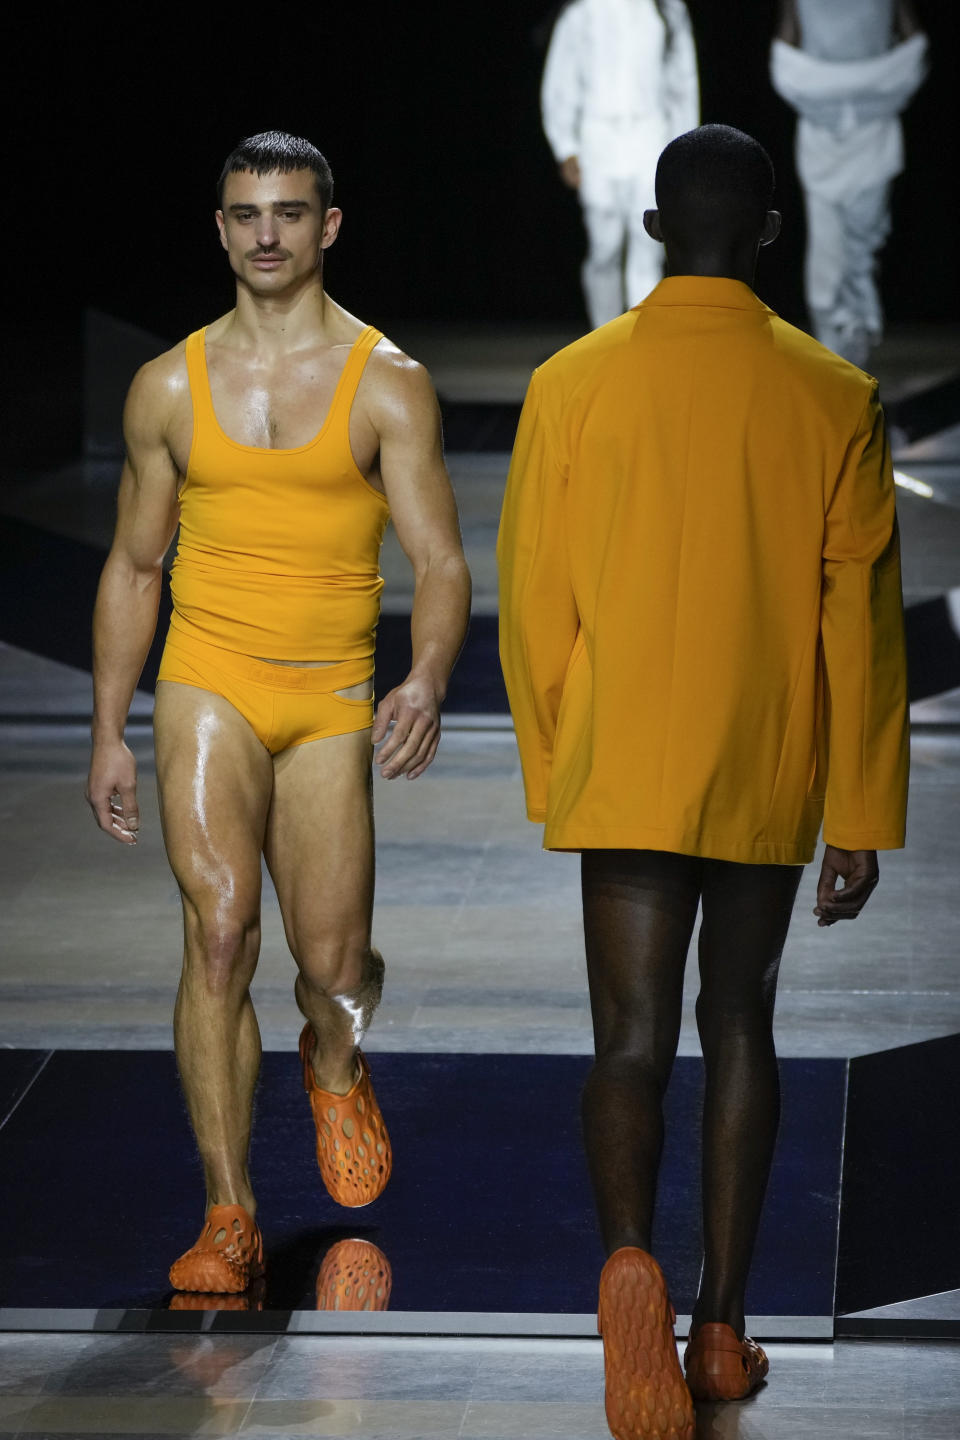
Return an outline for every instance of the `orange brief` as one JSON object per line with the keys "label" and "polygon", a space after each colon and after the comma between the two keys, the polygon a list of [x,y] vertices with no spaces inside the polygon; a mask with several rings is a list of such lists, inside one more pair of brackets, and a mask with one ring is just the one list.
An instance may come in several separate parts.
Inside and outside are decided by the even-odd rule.
{"label": "orange brief", "polygon": [[298,667],[271,663],[220,648],[187,636],[170,627],[157,678],[210,691],[224,698],[247,720],[259,740],[271,754],[311,741],[368,729],[373,723],[373,698],[353,699],[335,693],[372,678],[374,667],[372,656],[316,667]]}

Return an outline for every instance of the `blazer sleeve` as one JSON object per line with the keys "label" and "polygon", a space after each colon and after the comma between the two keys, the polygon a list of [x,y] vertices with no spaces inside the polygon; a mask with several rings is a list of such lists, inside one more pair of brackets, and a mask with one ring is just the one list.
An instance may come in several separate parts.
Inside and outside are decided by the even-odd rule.
{"label": "blazer sleeve", "polygon": [[825,842],[847,850],[900,848],[904,844],[909,758],[907,682],[899,545],[893,471],[882,411],[874,382],[826,512],[822,575],[821,634],[825,675],[828,767],[823,830]]}
{"label": "blazer sleeve", "polygon": [[528,819],[544,821],[563,682],[580,627],[568,564],[565,507],[566,480],[542,412],[539,378],[535,373],[523,407],[510,466],[498,538],[501,661],[521,758]]}

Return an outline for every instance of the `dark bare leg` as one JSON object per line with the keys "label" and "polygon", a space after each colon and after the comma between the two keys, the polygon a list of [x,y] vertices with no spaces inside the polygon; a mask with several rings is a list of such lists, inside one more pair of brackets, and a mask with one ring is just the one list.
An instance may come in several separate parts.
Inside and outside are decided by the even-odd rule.
{"label": "dark bare leg", "polygon": [[699,940],[701,989],[697,1004],[697,1018],[706,1070],[703,1140],[704,1271],[693,1315],[693,1328],[708,1322],[728,1323],[742,1339],[744,1331],[744,1295],[779,1123],[780,1087],[772,1029],[779,964],[803,867],[704,862],[703,918]]}
{"label": "dark bare leg", "polygon": [[260,932],[260,855],[273,782],[271,759],[241,715],[220,696],[182,684],[159,684],[155,716],[158,776],[164,836],[168,856],[181,892],[184,914],[184,961],[175,1014],[174,1034],[179,1071],[206,1178],[207,1205],[239,1203],[253,1215],[255,1204],[247,1166],[254,1089],[260,1062],[260,1036],[248,990],[258,959]]}
{"label": "dark bare leg", "polygon": [[608,1254],[623,1246],[637,1246],[649,1252],[657,1175],[663,1140],[662,1101],[675,1056],[679,1032],[684,966],[697,912],[701,861],[661,851],[583,851],[582,868],[585,939],[597,1059],[584,1088],[582,1109],[585,1144],[604,1243]]}
{"label": "dark bare leg", "polygon": [[379,1003],[383,980],[383,962],[371,945],[374,866],[370,730],[322,739],[292,748],[275,757],[274,797],[268,820],[265,854],[278,894],[288,943],[299,968],[295,988],[297,1003],[318,1036],[312,1059],[316,1081],[323,1089],[342,1094],[350,1090],[356,1078],[356,1050]]}

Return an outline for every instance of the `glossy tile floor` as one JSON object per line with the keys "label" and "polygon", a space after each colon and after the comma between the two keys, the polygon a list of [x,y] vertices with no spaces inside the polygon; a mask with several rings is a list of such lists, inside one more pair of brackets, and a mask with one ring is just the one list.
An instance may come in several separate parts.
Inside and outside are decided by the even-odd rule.
{"label": "glossy tile floor", "polygon": [[[236,1436],[291,1440],[295,1437],[360,1437],[364,1440],[610,1440],[603,1412],[602,1350],[599,1341],[387,1340],[244,1337],[110,1337],[17,1335],[0,1338],[0,1437],[130,1436],[149,1437]],[[955,1346],[849,1343],[768,1346],[772,1373],[766,1386],[745,1404],[699,1407],[697,1436],[704,1440],[956,1440],[960,1423]]]}

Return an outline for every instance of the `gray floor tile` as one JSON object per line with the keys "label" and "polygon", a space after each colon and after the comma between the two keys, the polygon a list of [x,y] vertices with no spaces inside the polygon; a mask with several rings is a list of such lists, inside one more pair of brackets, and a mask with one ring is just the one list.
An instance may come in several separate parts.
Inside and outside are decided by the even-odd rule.
{"label": "gray floor tile", "polygon": [[342,1399],[370,1400],[389,1399],[406,1402],[426,1401],[439,1394],[450,1400],[466,1401],[473,1389],[479,1362],[475,1346],[411,1338],[379,1348],[367,1341],[330,1341],[300,1336],[279,1342],[256,1391],[257,1402],[282,1398],[299,1402],[328,1395]]}

